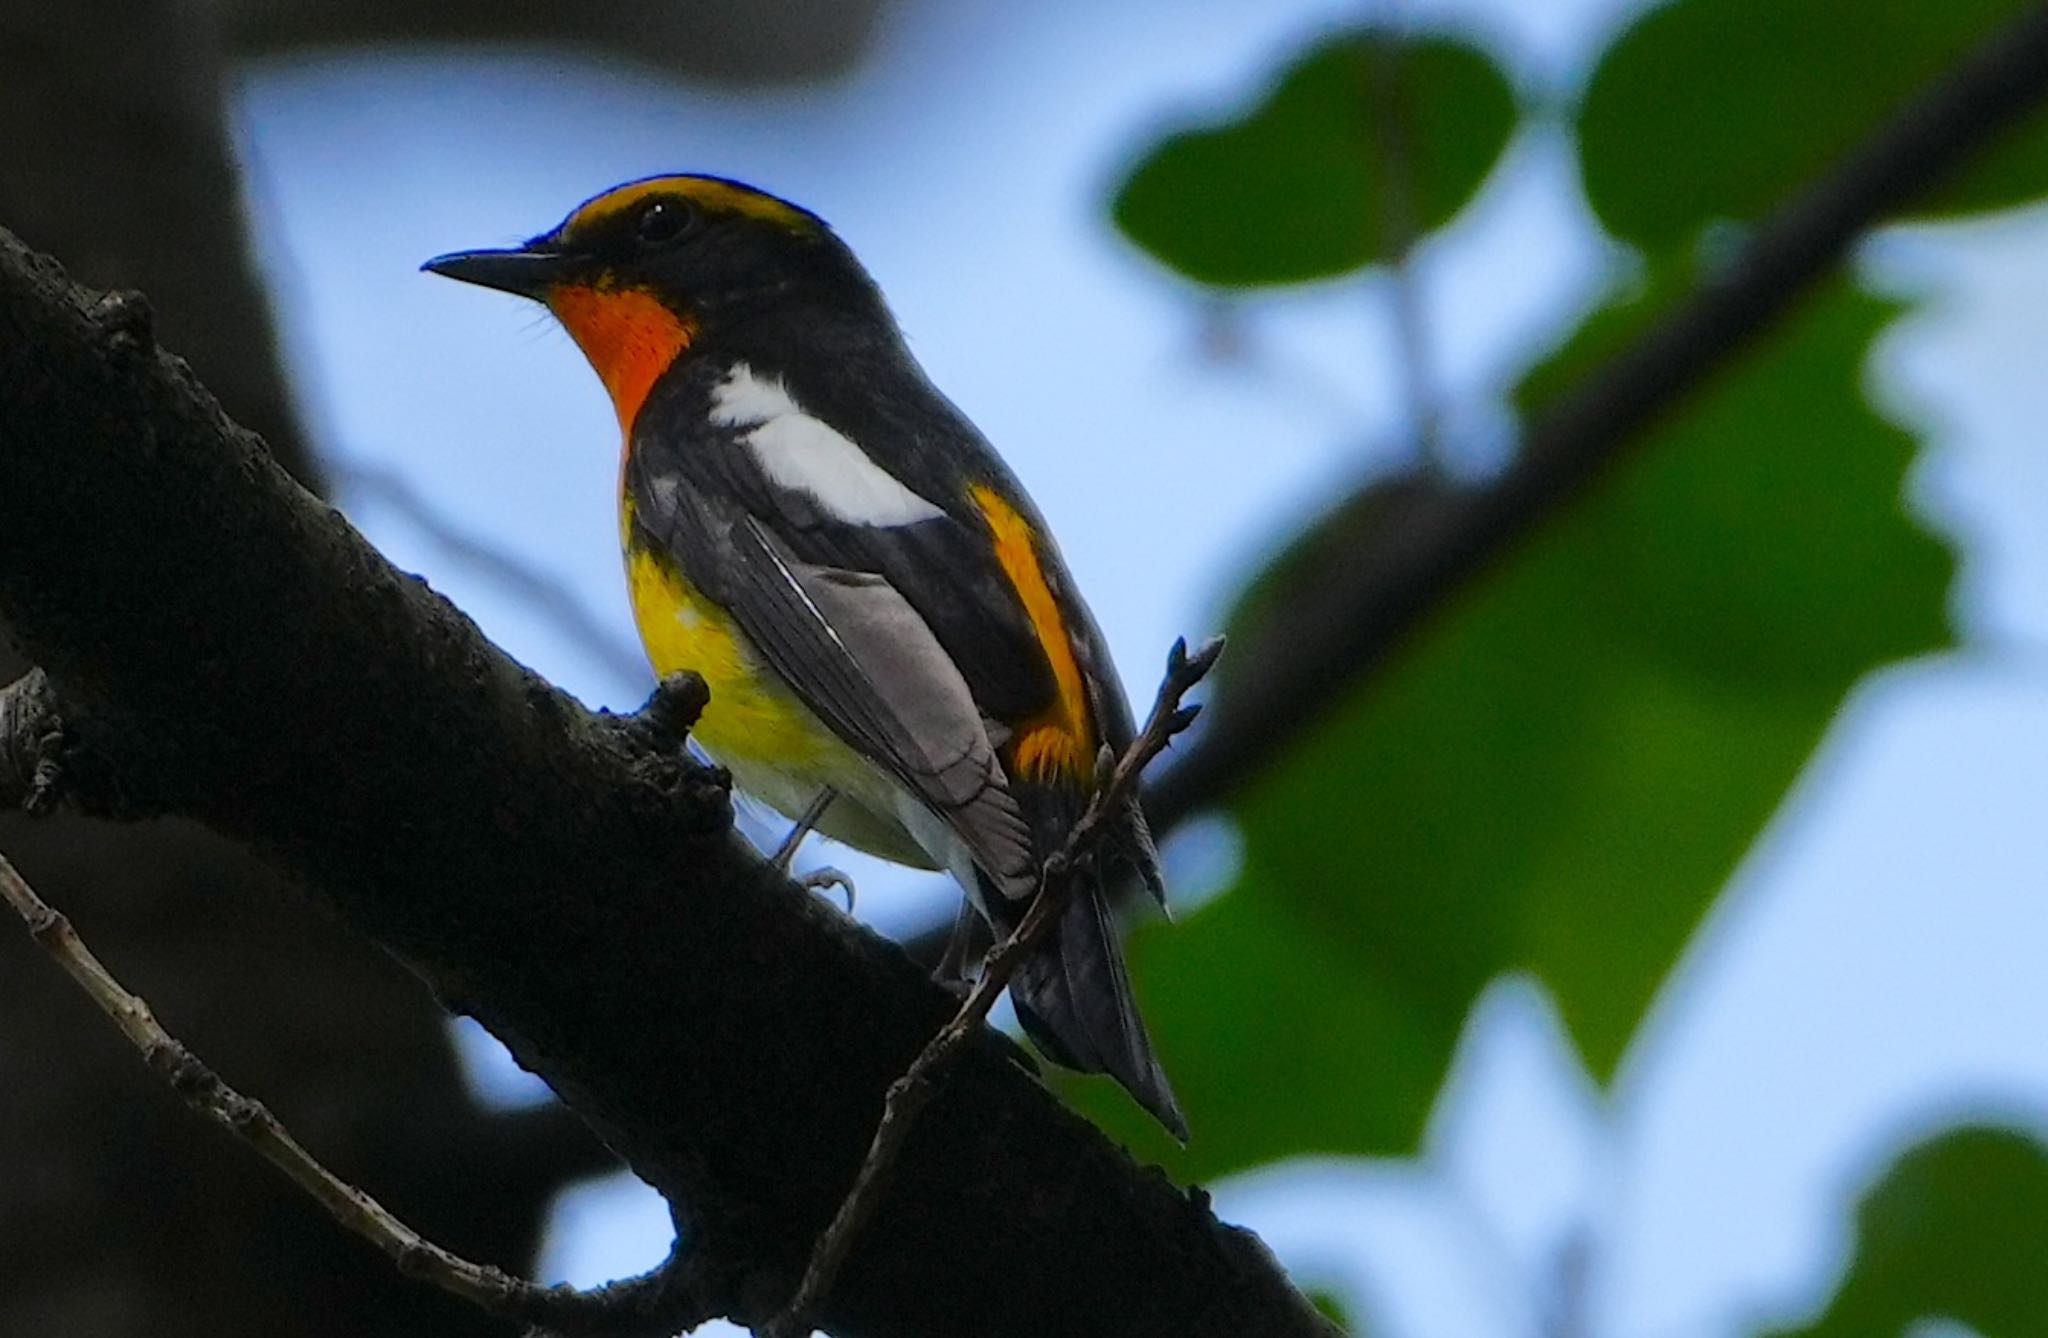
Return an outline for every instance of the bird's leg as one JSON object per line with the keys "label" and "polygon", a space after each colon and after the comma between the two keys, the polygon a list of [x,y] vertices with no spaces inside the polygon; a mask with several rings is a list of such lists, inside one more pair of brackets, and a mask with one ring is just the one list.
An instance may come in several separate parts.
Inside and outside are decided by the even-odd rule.
{"label": "bird's leg", "polygon": [[838,869],[830,866],[822,866],[797,876],[793,880],[800,886],[815,892],[822,892],[828,888],[837,887],[844,893],[846,911],[851,915],[856,905],[856,888],[849,875]]}
{"label": "bird's leg", "polygon": [[837,796],[837,789],[828,785],[823,787],[799,817],[794,826],[772,855],[771,862],[786,875],[790,873],[792,862],[805,837],[813,831]]}
{"label": "bird's leg", "polygon": [[791,864],[805,837],[813,831],[839,793],[830,785],[821,788],[817,795],[800,816],[795,825],[771,857],[771,862],[786,876],[792,876],[799,885],[814,891],[822,891],[830,887],[839,887],[845,894],[847,912],[852,913],[855,904],[856,890],[851,878],[836,868],[822,867],[800,876],[792,875]]}
{"label": "bird's leg", "polygon": [[984,933],[984,922],[969,902],[963,898],[945,949],[933,972],[934,981],[956,993],[965,993],[987,945]]}

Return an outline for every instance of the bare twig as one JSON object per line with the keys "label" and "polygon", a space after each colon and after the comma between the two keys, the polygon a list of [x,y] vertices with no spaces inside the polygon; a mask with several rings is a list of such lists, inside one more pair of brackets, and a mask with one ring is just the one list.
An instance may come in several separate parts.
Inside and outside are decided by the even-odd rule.
{"label": "bare twig", "polygon": [[971,1040],[1022,962],[1058,921],[1076,883],[1071,873],[1089,860],[1108,823],[1134,803],[1141,772],[1194,720],[1201,707],[1181,705],[1183,697],[1209,673],[1223,650],[1223,639],[1217,636],[1189,655],[1185,640],[1177,640],[1169,653],[1167,670],[1146,724],[1120,757],[1112,758],[1107,749],[1099,760],[1098,783],[1084,811],[1061,844],[1040,866],[1037,891],[1019,924],[986,956],[981,973],[957,1011],[887,1091],[881,1118],[856,1177],[830,1223],[816,1241],[801,1282],[785,1309],[755,1332],[762,1338],[800,1338],[810,1332],[811,1317],[829,1292],[861,1228],[870,1217],[916,1118],[936,1093],[942,1070]]}
{"label": "bare twig", "polygon": [[164,1079],[191,1109],[244,1142],[312,1198],[343,1227],[389,1255],[401,1271],[495,1315],[562,1333],[662,1336],[709,1318],[694,1304],[673,1262],[648,1274],[591,1291],[537,1285],[462,1258],[421,1236],[363,1191],[339,1179],[316,1160],[261,1103],[237,1092],[159,1024],[145,1000],[125,989],[88,948],[66,917],[41,899],[5,856],[0,854],[0,897],[23,919],[31,935],[132,1044],[152,1071]]}
{"label": "bare twig", "polygon": [[1406,78],[1406,32],[1401,28],[1398,0],[1378,0],[1367,37],[1367,60],[1364,65],[1364,108],[1380,178],[1379,243],[1389,271],[1391,318],[1410,434],[1422,469],[1439,467],[1441,413],[1433,365],[1427,305],[1414,249],[1422,231],[1415,182],[1411,109]]}
{"label": "bare twig", "polygon": [[351,459],[337,458],[328,462],[343,497],[354,490],[390,506],[452,557],[499,584],[557,627],[571,642],[591,655],[624,684],[644,684],[652,674],[643,655],[618,635],[613,627],[597,617],[569,586],[552,573],[456,524],[397,471]]}
{"label": "bare twig", "polygon": [[1657,420],[1701,387],[1835,271],[1857,237],[1914,202],[2048,99],[2048,6],[2036,5],[2007,23],[1896,112],[1828,171],[1757,225],[1731,263],[1707,277],[1690,296],[1638,339],[1549,404],[1530,426],[1516,461],[1489,485],[1451,496],[1390,543],[1371,532],[1349,552],[1333,553],[1322,567],[1329,579],[1295,594],[1245,654],[1251,665],[1212,705],[1204,731],[1147,792],[1147,813],[1161,831],[1244,785],[1345,696],[1350,684],[1387,663],[1398,645],[1537,527],[1590,487]]}

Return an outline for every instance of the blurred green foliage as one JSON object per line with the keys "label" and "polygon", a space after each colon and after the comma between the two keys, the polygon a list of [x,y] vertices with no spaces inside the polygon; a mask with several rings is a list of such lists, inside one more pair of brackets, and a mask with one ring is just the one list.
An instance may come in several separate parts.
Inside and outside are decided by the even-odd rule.
{"label": "blurred green foliage", "polygon": [[[1605,1079],[1708,905],[1790,785],[1851,684],[1871,667],[1947,643],[1944,605],[1952,558],[1898,506],[1913,441],[1874,412],[1859,390],[1864,351],[1894,309],[1839,285],[1758,346],[1709,391],[1657,426],[1595,493],[1443,613],[1383,672],[1233,802],[1245,839],[1244,870],[1232,891],[1177,925],[1148,927],[1130,948],[1138,988],[1197,1137],[1180,1153],[1126,1119],[1119,1129],[1186,1175],[1209,1176],[1304,1152],[1400,1153],[1414,1147],[1472,999],[1497,974],[1528,969],[1545,981],[1595,1074]],[[1602,311],[1528,382],[1531,396],[1570,380],[1661,308],[1659,291]],[[1239,645],[1257,639],[1259,605],[1318,577],[1315,563],[1282,556],[1233,619]]]}
{"label": "blurred green foliage", "polygon": [[[1071,1082],[1076,1100],[1141,1154],[1200,1179],[1303,1153],[1400,1154],[1414,1149],[1474,997],[1502,972],[1531,972],[1551,994],[1592,1073],[1606,1082],[1711,903],[1791,788],[1845,696],[1873,668],[1950,644],[1946,607],[1954,555],[1907,516],[1901,498],[1917,443],[1873,408],[1863,389],[1871,343],[1902,309],[1833,280],[1660,422],[1585,496],[1443,610],[1229,805],[1246,848],[1236,885],[1176,925],[1141,928],[1129,949],[1136,984],[1195,1134],[1178,1150],[1100,1082]],[[1512,392],[1524,418],[1637,336],[1703,278],[1701,238],[1716,222],[1754,220],[1824,170],[2021,4],[2006,0],[1841,5],[1829,0],[1682,0],[1644,16],[1603,56],[1577,112],[1586,188],[1602,222],[1637,249],[1643,281],[1585,321]],[[1346,275],[1382,256],[1384,143],[1374,137],[1371,36],[1329,38],[1285,65],[1267,98],[1238,118],[1172,133],[1141,156],[1112,201],[1117,226],[1154,257],[1214,292]],[[1816,1334],[1891,1334],[1918,1315],[1955,1315],[1993,1335],[2040,1333],[2048,1308],[2029,1286],[2048,1213],[2048,1156],[2023,1138],[1971,1129],[1914,1151],[1864,1206],[1859,1264]],[[1417,39],[1402,66],[1420,223],[1438,227],[1469,200],[1513,133],[1511,83],[1468,47]],[[1391,533],[1454,486],[1425,469],[1361,489],[1249,581],[1230,619],[1238,645],[1256,643],[1263,617],[1367,536]],[[2037,126],[1987,155],[1929,208],[1947,212],[2007,207],[2048,193],[2048,130]]]}
{"label": "blurred green foliage", "polygon": [[[1685,242],[1706,222],[1755,219],[1839,157],[1905,99],[1938,75],[1997,23],[2030,7],[2024,0],[1686,0],[1652,11],[1609,48],[1594,74],[1580,110],[1579,129],[1587,195],[1606,228],[1656,251]],[[2021,134],[1985,156],[1928,206],[1938,212],[2005,208],[2048,193],[2048,133]]]}
{"label": "blurred green foliage", "polygon": [[1307,1292],[1308,1297],[1317,1309],[1337,1324],[1347,1333],[1355,1335],[1359,1333],[1358,1327],[1350,1317],[1342,1297],[1325,1289],[1310,1288]]}
{"label": "blurred green foliage", "polygon": [[1965,1126],[1910,1149],[1859,1205],[1854,1263],[1829,1307],[1812,1325],[1783,1333],[1780,1338],[1873,1338],[1904,1333],[1917,1319],[1938,1318],[1960,1321],[1987,1338],[2048,1338],[2048,1151],[2038,1141],[2007,1130]]}
{"label": "blurred green foliage", "polygon": [[[1387,213],[1383,116],[1391,115],[1411,166],[1413,223],[1422,230],[1439,226],[1467,202],[1496,161],[1515,124],[1514,100],[1507,82],[1488,60],[1468,46],[1437,38],[1402,45],[1392,57],[1368,35],[1353,35],[1324,42],[1287,67],[1263,102],[1240,119],[1174,133],[1148,152],[1117,191],[1112,216],[1128,238],[1187,277],[1209,284],[1239,286],[1281,284],[1328,277],[1364,266],[1386,253]],[[1391,93],[1373,86],[1391,67],[1398,74]]]}

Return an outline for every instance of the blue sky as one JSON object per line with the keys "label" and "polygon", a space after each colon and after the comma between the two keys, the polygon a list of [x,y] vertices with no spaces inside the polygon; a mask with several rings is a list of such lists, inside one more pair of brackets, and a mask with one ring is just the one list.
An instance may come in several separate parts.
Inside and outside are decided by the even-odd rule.
{"label": "blue sky", "polygon": [[[726,171],[793,196],[831,219],[874,269],[933,376],[1005,451],[1050,518],[1131,682],[1146,690],[1171,637],[1207,630],[1245,562],[1379,457],[1399,422],[1384,291],[1373,280],[1331,285],[1249,313],[1247,363],[1204,360],[1189,294],[1114,237],[1101,203],[1121,164],[1162,124],[1245,97],[1278,59],[1357,6],[1304,1],[1016,5],[976,0],[895,9],[869,62],[834,86],[768,93],[690,90],[559,56],[341,56],[253,71],[239,105],[255,211],[312,424],[331,453],[398,472],[461,525],[551,571],[630,644],[614,538],[615,426],[593,375],[535,308],[417,274],[429,254],[522,238],[612,182],[667,169]],[[1881,402],[1928,435],[1913,502],[1965,548],[1957,617],[1981,649],[1889,670],[1861,687],[1658,1002],[1612,1093],[1596,1096],[1535,984],[1502,981],[1476,1010],[1419,1160],[1290,1166],[1218,1188],[1220,1210],[1261,1230],[1303,1274],[1348,1281],[1384,1334],[1534,1334],[1566,1241],[1589,1240],[1588,1332],[1701,1338],[1818,1302],[1847,1245],[1843,1199],[1903,1136],[1949,1111],[1993,1109],[2035,1126],[2048,1108],[2048,992],[2037,963],[2048,934],[2048,831],[2034,817],[2048,754],[2048,461],[2033,439],[2048,393],[2032,362],[2048,341],[2048,213],[1887,236],[1871,258],[1879,282],[1930,298],[1880,348]],[[1590,301],[1608,271],[1558,136],[1521,140],[1481,197],[1421,258],[1438,370],[1460,434],[1485,443],[1493,396],[1570,306]],[[645,691],[368,495],[344,496],[353,516],[398,563],[427,575],[512,652],[596,706],[631,707]],[[1628,6],[1625,2],[1409,4],[1405,11],[1477,30],[1530,85],[1564,84]],[[549,1261],[557,1275],[592,1283],[660,1257],[667,1223],[646,1193],[609,1181],[569,1196]],[[821,851],[858,872],[865,914],[892,932],[925,922],[953,895],[946,884]],[[1166,503],[1136,504],[1167,480]]]}

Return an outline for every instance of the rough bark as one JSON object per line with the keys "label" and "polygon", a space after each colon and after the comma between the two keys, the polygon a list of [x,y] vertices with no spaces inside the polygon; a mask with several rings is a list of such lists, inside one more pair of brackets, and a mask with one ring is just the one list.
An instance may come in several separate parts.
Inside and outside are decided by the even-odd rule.
{"label": "rough bark", "polygon": [[[378,1188],[450,1243],[516,1268],[531,1261],[553,1193],[565,1178],[616,1164],[577,1119],[559,1108],[495,1117],[469,1103],[439,1014],[390,959],[289,892],[274,872],[193,823],[170,820],[123,828],[66,813],[33,822],[0,812],[0,844],[155,998],[170,1020],[315,1138],[341,1168]],[[250,1159],[187,1119],[20,935],[0,932],[0,1322],[0,1333],[192,1338],[227,1334],[483,1336],[508,1330],[398,1278]],[[144,286],[158,298],[162,325],[241,419],[261,428],[278,460],[309,485],[320,477],[295,417],[249,245],[222,101],[222,67],[203,4],[72,5],[0,0],[0,219],[71,258],[96,283]],[[0,627],[0,682],[23,670]]]}
{"label": "rough bark", "polygon": [[[140,302],[94,300],[10,240],[0,244],[0,609],[64,700],[67,793],[96,807],[196,817],[305,881],[349,925],[395,951],[451,1006],[480,1018],[668,1199],[724,1310],[758,1318],[784,1299],[858,1162],[886,1087],[951,1011],[951,1001],[894,947],[774,874],[734,835],[720,778],[685,761],[671,736],[588,712],[493,649],[455,609],[380,559],[333,511],[293,485],[151,339]],[[1259,1246],[1064,1110],[993,1037],[965,1058],[917,1131],[824,1319],[841,1335],[1327,1333]]]}

